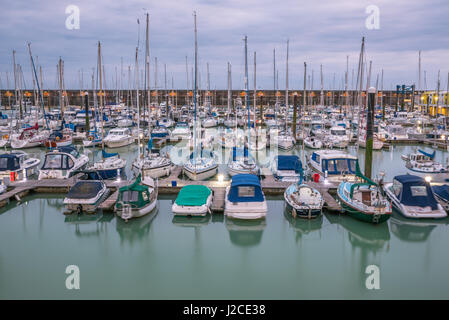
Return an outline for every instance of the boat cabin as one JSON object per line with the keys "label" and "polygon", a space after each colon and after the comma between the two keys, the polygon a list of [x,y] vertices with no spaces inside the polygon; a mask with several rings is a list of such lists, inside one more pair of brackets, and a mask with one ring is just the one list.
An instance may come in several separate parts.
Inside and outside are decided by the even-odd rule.
{"label": "boat cabin", "polygon": [[412,175],[400,175],[394,177],[393,182],[391,189],[395,196],[401,204],[408,206],[426,207],[430,206],[435,211],[438,207],[438,203],[434,196],[433,192],[430,185],[426,182],[424,178],[418,176]]}

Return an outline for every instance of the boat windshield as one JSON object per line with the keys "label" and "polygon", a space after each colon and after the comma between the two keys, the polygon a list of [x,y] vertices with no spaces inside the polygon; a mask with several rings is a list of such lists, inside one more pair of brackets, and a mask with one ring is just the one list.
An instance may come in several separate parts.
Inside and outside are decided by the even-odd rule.
{"label": "boat windshield", "polygon": [[74,165],[74,163],[72,159],[66,155],[62,154],[50,154],[46,155],[44,163],[42,169],[47,170],[56,169],[60,170],[64,170],[72,168]]}
{"label": "boat windshield", "polygon": [[137,202],[138,200],[139,192],[137,191],[124,191],[122,194],[122,198],[123,202]]}
{"label": "boat windshield", "polygon": [[356,159],[349,159],[344,158],[340,159],[324,159],[323,162],[323,171],[328,171],[328,174],[340,174],[345,173],[354,174],[355,172],[356,165],[357,161]]}
{"label": "boat windshield", "polygon": [[338,130],[334,129],[336,130],[331,130],[331,133],[332,135],[343,136],[346,134],[345,130]]}

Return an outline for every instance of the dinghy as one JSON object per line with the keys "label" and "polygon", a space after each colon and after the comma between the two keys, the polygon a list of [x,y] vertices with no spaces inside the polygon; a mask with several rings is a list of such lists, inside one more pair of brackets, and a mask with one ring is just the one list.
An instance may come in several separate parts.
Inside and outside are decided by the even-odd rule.
{"label": "dinghy", "polygon": [[172,211],[175,216],[204,216],[211,212],[210,209],[211,203],[212,205],[213,195],[211,189],[206,186],[202,185],[185,185],[180,191],[176,199],[172,206]]}
{"label": "dinghy", "polygon": [[119,193],[115,207],[115,211],[117,215],[126,221],[133,218],[141,217],[153,211],[157,204],[157,199],[158,189],[151,177],[145,177],[142,181],[142,176],[139,174],[135,181],[130,185],[119,188]]}
{"label": "dinghy", "polygon": [[257,176],[249,174],[239,174],[232,177],[231,186],[226,187],[225,200],[225,206],[224,213],[227,217],[231,218],[248,220],[265,218],[267,211],[267,203],[260,184],[259,178]]}

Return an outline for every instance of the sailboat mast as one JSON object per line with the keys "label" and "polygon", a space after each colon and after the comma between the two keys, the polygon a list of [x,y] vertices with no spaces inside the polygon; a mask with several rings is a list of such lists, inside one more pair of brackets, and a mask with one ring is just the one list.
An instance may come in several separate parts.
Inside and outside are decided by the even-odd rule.
{"label": "sailboat mast", "polygon": [[197,52],[197,26],[196,15],[196,11],[194,11],[194,51],[195,49],[194,56],[194,108],[194,157],[196,160],[197,152],[197,84],[198,74],[197,65],[198,61]]}
{"label": "sailboat mast", "polygon": [[250,118],[249,99],[248,79],[248,69],[247,50],[247,38],[246,34],[244,38],[245,48],[245,90],[246,96],[245,100],[247,109],[248,123],[248,146],[249,146],[251,141],[250,136]]}
{"label": "sailboat mast", "polygon": [[139,76],[138,57],[138,45],[136,48],[135,63],[136,73],[135,71],[136,79],[136,97],[137,117],[137,124],[138,142],[138,158],[139,160],[141,155],[140,136],[140,114],[139,95]]}
{"label": "sailboat mast", "polygon": [[[104,149],[104,136],[103,117],[103,95],[102,82],[102,78],[101,51],[101,44],[99,40],[98,45],[98,62],[99,80],[100,100],[100,104],[101,124],[101,133],[102,145],[102,149]],[[87,131],[91,128],[86,128]]]}
{"label": "sailboat mast", "polygon": [[288,68],[289,49],[289,40],[287,40],[287,46],[286,65],[286,90],[285,95],[286,93],[285,100],[286,109],[285,122],[285,130],[287,133],[287,125],[289,106],[289,86],[288,79],[289,81]]}

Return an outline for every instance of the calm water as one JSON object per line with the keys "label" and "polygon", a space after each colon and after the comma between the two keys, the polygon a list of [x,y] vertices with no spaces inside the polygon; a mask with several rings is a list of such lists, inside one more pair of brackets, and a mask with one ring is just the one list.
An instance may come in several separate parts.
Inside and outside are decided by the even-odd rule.
{"label": "calm water", "polygon": [[[171,212],[173,198],[160,196],[157,212],[125,223],[110,213],[99,213],[95,215],[63,216],[63,196],[37,194],[24,198],[22,205],[15,202],[0,210],[0,299],[166,299],[389,299],[449,299],[449,256],[446,252],[449,241],[448,219],[436,222],[407,220],[396,213],[386,224],[374,226],[341,215],[327,214],[315,221],[294,220],[284,213],[284,203],[282,198],[269,198],[267,221],[256,223],[233,222],[217,214],[198,219],[174,218]],[[405,171],[401,154],[413,151],[415,146],[396,146],[390,150],[374,152],[374,173],[385,169],[387,180]],[[80,269],[80,290],[67,290],[65,268],[69,265],[77,265]],[[380,290],[367,290],[365,268],[374,264],[380,268]],[[136,145],[116,150],[128,160],[128,168],[137,152]],[[437,161],[445,161],[446,153],[437,150]],[[169,145],[165,150],[177,152]],[[359,158],[363,168],[363,154]],[[298,148],[294,153],[301,154]]]}

